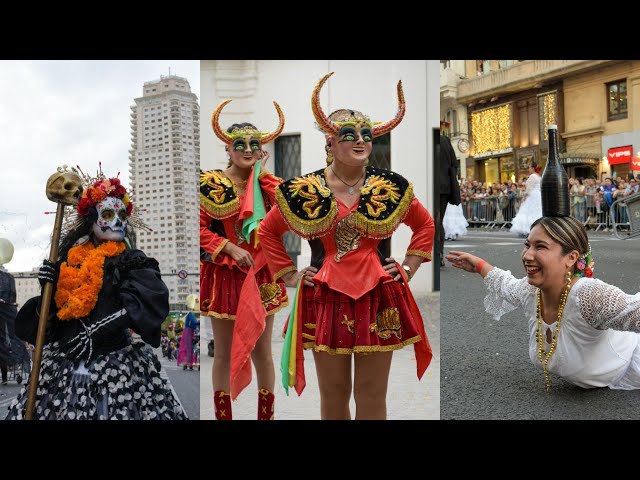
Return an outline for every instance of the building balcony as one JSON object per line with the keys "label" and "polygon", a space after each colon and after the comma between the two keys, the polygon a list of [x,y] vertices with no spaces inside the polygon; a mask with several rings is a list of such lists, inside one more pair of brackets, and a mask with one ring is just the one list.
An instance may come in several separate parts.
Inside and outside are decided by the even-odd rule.
{"label": "building balcony", "polygon": [[458,89],[458,83],[461,81],[459,76],[452,68],[447,68],[440,71],[440,94],[441,98],[450,98],[454,99],[457,97]]}
{"label": "building balcony", "polygon": [[483,75],[469,79],[459,80],[457,88],[457,98],[459,103],[465,104],[499,95],[504,95],[541,87],[546,84],[560,80],[565,77],[603,66],[615,62],[608,60],[527,60],[493,72],[489,72]]}

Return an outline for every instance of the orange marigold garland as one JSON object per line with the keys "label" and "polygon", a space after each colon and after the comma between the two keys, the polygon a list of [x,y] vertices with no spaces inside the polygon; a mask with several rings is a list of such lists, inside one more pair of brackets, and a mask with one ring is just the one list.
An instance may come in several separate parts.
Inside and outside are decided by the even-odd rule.
{"label": "orange marigold garland", "polygon": [[95,247],[91,241],[72,248],[68,251],[67,261],[61,264],[55,300],[59,310],[57,315],[60,320],[66,320],[82,318],[87,316],[95,306],[103,283],[103,270],[106,257],[111,257],[121,254],[127,248],[123,242],[108,241]]}

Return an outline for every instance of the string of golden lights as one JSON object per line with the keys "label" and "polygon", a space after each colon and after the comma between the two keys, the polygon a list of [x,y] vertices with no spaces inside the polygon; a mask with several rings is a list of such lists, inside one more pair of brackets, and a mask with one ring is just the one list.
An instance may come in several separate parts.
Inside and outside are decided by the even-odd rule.
{"label": "string of golden lights", "polygon": [[510,148],[512,146],[511,131],[511,109],[510,105],[503,105],[503,106],[492,108],[477,112],[471,113],[472,135],[474,155]]}

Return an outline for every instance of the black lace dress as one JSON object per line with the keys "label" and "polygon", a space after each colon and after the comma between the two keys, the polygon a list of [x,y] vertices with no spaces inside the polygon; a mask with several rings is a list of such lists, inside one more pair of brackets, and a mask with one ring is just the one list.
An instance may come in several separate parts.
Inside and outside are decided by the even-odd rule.
{"label": "black lace dress", "polygon": [[[157,348],[160,344],[160,326],[169,312],[168,290],[161,278],[157,260],[145,256],[140,250],[127,250],[122,255],[105,259],[103,283],[96,305],[88,317],[77,320],[61,321],[56,316],[57,309],[53,300],[42,359],[34,418],[45,419],[188,419],[167,381],[160,376],[161,365],[150,345]],[[41,297],[33,297],[21,308],[16,319],[16,332],[21,338],[35,345]],[[25,413],[28,385],[26,385],[10,406],[6,419],[21,419]],[[139,335],[142,341],[134,341],[129,329]]]}

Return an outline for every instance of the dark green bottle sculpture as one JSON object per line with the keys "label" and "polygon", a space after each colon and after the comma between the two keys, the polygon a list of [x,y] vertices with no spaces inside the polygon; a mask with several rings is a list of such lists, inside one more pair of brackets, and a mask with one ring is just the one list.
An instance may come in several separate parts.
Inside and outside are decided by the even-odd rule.
{"label": "dark green bottle sculpture", "polygon": [[558,153],[558,138],[557,125],[548,125],[547,129],[548,135],[548,159],[541,180],[542,214],[546,217],[563,217],[570,216],[570,207],[569,184],[568,177],[564,168],[559,162]]}

